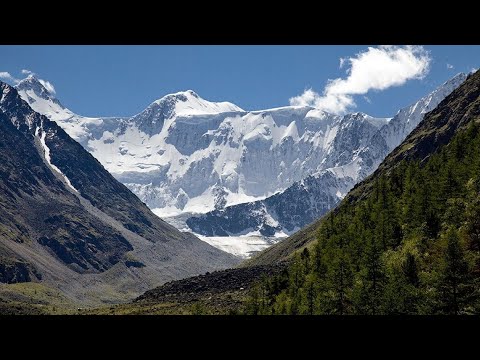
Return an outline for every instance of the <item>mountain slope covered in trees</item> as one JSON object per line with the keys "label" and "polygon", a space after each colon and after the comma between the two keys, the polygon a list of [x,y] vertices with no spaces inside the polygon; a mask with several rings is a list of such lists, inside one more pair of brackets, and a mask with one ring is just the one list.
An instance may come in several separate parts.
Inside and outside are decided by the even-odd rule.
{"label": "mountain slope covered in trees", "polygon": [[351,191],[338,208],[310,227],[290,238],[283,244],[268,249],[249,263],[273,263],[289,258],[291,263],[283,273],[265,279],[252,289],[245,313],[255,314],[480,314],[480,72],[472,75],[434,110],[426,115],[421,124],[389,155],[376,172]]}

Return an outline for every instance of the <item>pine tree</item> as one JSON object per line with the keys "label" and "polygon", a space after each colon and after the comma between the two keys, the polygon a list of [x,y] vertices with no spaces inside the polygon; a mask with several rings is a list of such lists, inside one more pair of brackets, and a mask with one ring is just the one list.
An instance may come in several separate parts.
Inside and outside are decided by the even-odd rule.
{"label": "pine tree", "polygon": [[408,253],[402,267],[403,273],[408,283],[414,286],[414,287],[418,287],[420,282],[419,279],[418,273],[417,262],[414,255],[410,253]]}
{"label": "pine tree", "polygon": [[[465,210],[466,218],[466,230],[470,245],[470,248],[475,251],[480,252],[480,191],[476,188],[480,185],[480,181],[473,177],[467,184],[469,202]],[[478,176],[480,177],[480,173]]]}
{"label": "pine tree", "polygon": [[357,282],[355,307],[359,313],[375,315],[380,313],[379,312],[382,300],[385,281],[385,277],[384,268],[381,259],[381,248],[374,236],[367,241],[365,252],[363,267],[359,275],[359,282]]}
{"label": "pine tree", "polygon": [[409,300],[409,291],[405,276],[398,268],[394,267],[387,272],[385,284],[383,291],[380,308],[382,314],[392,314],[396,315],[414,313],[414,307]]}
{"label": "pine tree", "polygon": [[329,303],[325,304],[327,312],[340,315],[343,315],[349,312],[350,302],[351,300],[350,289],[352,285],[353,279],[351,268],[351,264],[347,255],[341,251],[337,251],[337,256],[333,260],[332,266],[329,270],[328,282],[328,286],[330,294]]}
{"label": "pine tree", "polygon": [[457,315],[463,311],[465,303],[472,291],[470,274],[469,271],[469,266],[466,259],[465,252],[460,242],[457,231],[450,227],[445,234],[446,242],[442,260],[439,282],[439,292],[441,308],[444,313]]}
{"label": "pine tree", "polygon": [[303,295],[302,303],[302,307],[301,314],[311,315],[315,314],[317,308],[316,303],[317,299],[317,295],[319,287],[319,280],[314,273],[309,273],[306,277],[304,285],[302,289],[302,297]]}
{"label": "pine tree", "polygon": [[250,290],[249,295],[246,301],[245,306],[245,313],[248,315],[259,315],[261,311],[261,300],[262,302],[261,295],[262,291],[261,289],[262,285],[260,283],[256,283]]}
{"label": "pine tree", "polygon": [[327,269],[323,256],[322,242],[317,242],[317,244],[315,244],[314,251],[313,259],[312,261],[313,265],[312,271],[320,278],[324,278],[326,273]]}

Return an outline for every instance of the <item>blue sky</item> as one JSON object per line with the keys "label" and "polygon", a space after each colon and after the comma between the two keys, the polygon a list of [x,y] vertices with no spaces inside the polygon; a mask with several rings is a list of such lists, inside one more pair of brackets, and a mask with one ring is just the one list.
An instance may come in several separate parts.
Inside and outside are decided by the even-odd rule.
{"label": "blue sky", "polygon": [[[289,105],[289,99],[304,94],[302,99],[321,105],[328,79],[338,79],[347,99],[342,111],[362,111],[375,116],[393,116],[398,109],[413,102],[459,72],[467,72],[479,67],[480,46],[424,46],[413,51],[413,60],[423,58],[411,74],[394,78],[405,69],[392,67],[389,74],[382,75],[386,68],[381,61],[377,65],[367,62],[374,58],[374,51],[368,50],[368,46],[258,46],[0,46],[0,74],[6,72],[18,80],[26,76],[21,74],[22,69],[33,71],[40,78],[52,83],[61,102],[76,113],[87,116],[126,116],[138,113],[155,100],[169,93],[191,89],[207,100],[216,101],[230,101],[247,110],[256,110]],[[347,71],[354,65],[349,59],[360,59],[357,80],[349,79]],[[379,84],[357,84],[362,72],[369,72],[366,81],[370,81],[371,75],[379,77]],[[314,90],[306,95],[315,95],[308,100],[303,92],[310,88]],[[379,52],[394,51],[373,46]],[[340,58],[345,59],[342,69]]]}

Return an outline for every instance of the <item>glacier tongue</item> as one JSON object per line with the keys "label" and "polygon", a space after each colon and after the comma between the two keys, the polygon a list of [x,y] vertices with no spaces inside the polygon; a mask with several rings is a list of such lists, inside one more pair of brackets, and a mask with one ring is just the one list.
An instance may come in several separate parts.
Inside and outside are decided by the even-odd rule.
{"label": "glacier tongue", "polygon": [[355,113],[339,116],[309,107],[292,106],[258,111],[245,111],[232,103],[207,101],[191,90],[168,95],[152,103],[142,112],[132,117],[114,118],[88,118],[77,115],[65,107],[32,76],[16,85],[20,94],[34,109],[55,121],[102,163],[105,168],[135,193],[161,217],[191,213],[204,214],[186,221],[196,232],[209,236],[243,234],[250,230],[269,235],[289,234],[317,218],[330,209],[358,182],[374,171],[386,155],[397,146],[418,124],[422,117],[465,80],[466,74],[459,74],[416,103],[399,111],[394,118],[374,118],[364,113]]}

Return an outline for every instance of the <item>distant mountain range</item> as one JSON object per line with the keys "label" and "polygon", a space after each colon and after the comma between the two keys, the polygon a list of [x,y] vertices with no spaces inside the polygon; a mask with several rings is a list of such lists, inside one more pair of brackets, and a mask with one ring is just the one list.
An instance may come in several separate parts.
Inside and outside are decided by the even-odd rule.
{"label": "distant mountain range", "polygon": [[355,184],[373,172],[381,161],[419,124],[425,113],[431,110],[466,79],[467,74],[458,74],[430,94],[400,111],[392,118],[375,118],[362,113],[355,113],[339,116],[308,107],[287,107],[258,111],[245,111],[228,102],[216,103],[205,100],[191,90],[166,96],[154,102],[136,116],[120,118],[89,118],[80,116],[67,109],[31,75],[17,85],[19,93],[35,110],[54,120],[71,136],[82,144],[116,178],[130,189],[158,215],[167,216],[193,214],[185,222],[194,232],[208,236],[223,236],[243,234],[258,234],[270,236],[282,236],[291,234],[316,219],[335,206]]}

